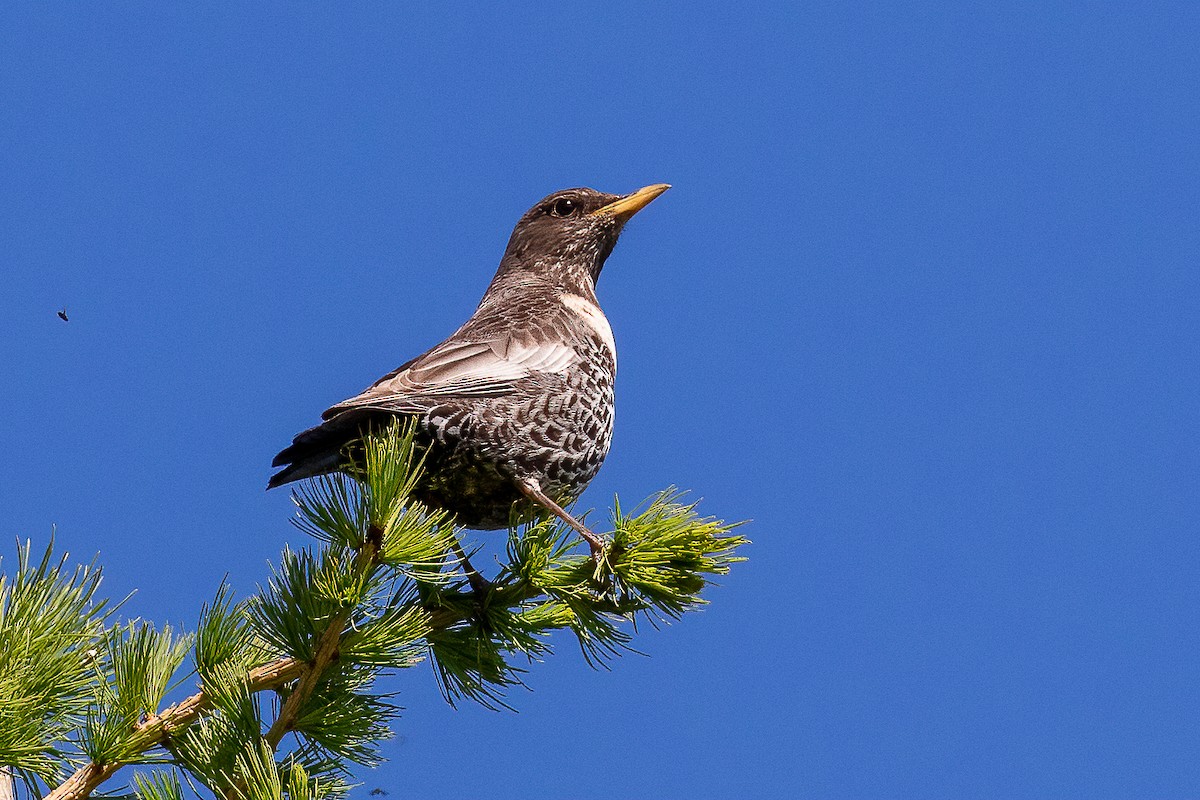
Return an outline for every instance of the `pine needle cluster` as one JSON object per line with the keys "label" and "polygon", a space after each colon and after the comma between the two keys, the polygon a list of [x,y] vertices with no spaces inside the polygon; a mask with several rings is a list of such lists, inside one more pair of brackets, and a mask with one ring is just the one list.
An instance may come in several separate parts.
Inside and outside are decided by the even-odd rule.
{"label": "pine needle cluster", "polygon": [[[670,621],[704,603],[700,593],[713,578],[727,573],[745,539],[728,524],[702,515],[674,489],[661,493],[630,513],[613,508],[611,543],[599,558],[588,556],[574,532],[554,519],[512,527],[499,573],[485,580],[468,567],[453,519],[412,499],[422,462],[411,431],[397,426],[369,438],[353,474],[315,479],[296,492],[297,527],[314,539],[306,548],[286,550],[261,591],[239,602],[224,584],[203,608],[193,634],[138,620],[116,622],[111,607],[97,595],[101,572],[93,564],[70,569],[48,549],[36,563],[26,543],[11,574],[0,574],[0,765],[21,780],[25,794],[56,800],[81,800],[130,765],[128,792],[141,800],[183,800],[185,795],[230,800],[317,800],[345,795],[355,766],[376,765],[399,712],[393,697],[378,690],[379,677],[431,659],[445,699],[506,708],[506,690],[519,683],[530,665],[550,655],[556,630],[571,633],[590,663],[599,667],[629,649],[639,621]],[[168,704],[189,681],[194,693]]]}

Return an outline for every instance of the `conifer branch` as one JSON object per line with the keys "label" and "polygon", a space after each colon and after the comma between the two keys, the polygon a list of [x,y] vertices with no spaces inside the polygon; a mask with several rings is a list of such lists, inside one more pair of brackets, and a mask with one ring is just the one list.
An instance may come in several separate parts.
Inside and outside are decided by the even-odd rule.
{"label": "conifer branch", "polygon": [[[335,615],[322,634],[312,661],[304,666],[299,681],[281,708],[280,712],[265,737],[268,744],[272,750],[277,749],[283,737],[296,721],[301,707],[311,696],[322,674],[337,656],[338,647],[345,628],[350,619],[350,611],[346,610]],[[379,565],[379,555],[383,540],[383,531],[376,526],[371,526],[356,559],[356,572],[360,578],[364,578]]]}
{"label": "conifer branch", "polygon": [[[338,642],[345,631],[348,615],[340,615],[340,623],[331,622],[312,662],[303,662],[293,658],[281,658],[251,670],[246,681],[251,693],[277,690],[298,679],[300,683],[291,694],[266,737],[274,750],[295,719],[298,708],[311,693],[322,673],[335,658]],[[172,736],[184,729],[213,707],[212,695],[202,690],[138,724],[131,745],[139,754],[169,742]],[[43,798],[43,800],[83,800],[110,778],[122,767],[137,762],[131,761],[105,764],[90,763],[81,767]],[[444,630],[467,620],[471,614],[462,610],[444,608],[429,612],[428,620],[431,632]],[[543,593],[528,586],[507,596],[512,605],[536,598]]]}
{"label": "conifer branch", "polygon": [[[491,707],[504,706],[505,689],[522,681],[514,656],[537,662],[551,651],[547,636],[564,628],[574,634],[589,663],[600,664],[628,649],[636,617],[669,621],[704,603],[699,594],[713,576],[726,574],[746,540],[721,521],[700,516],[671,489],[630,514],[614,508],[611,544],[597,561],[579,552],[583,542],[559,520],[541,520],[510,531],[505,564],[490,581],[469,570],[452,521],[410,499],[421,464],[410,432],[395,430],[368,439],[355,480],[337,477],[314,481],[297,492],[298,526],[324,543],[320,549],[285,550],[281,564],[259,594],[235,605],[226,586],[203,611],[193,650],[201,690],[159,712],[154,711],[190,637],[172,637],[169,628],[158,634],[146,625],[115,627],[92,638],[109,644],[108,655],[90,656],[98,700],[77,705],[87,724],[72,738],[90,759],[45,796],[44,800],[83,800],[126,765],[170,762],[226,800],[327,800],[345,795],[349,764],[378,764],[378,742],[389,735],[395,708],[371,688],[383,670],[406,668],[430,657],[447,701],[468,698]],[[171,772],[135,774],[137,800],[182,800]],[[260,693],[277,692],[283,700],[265,734]],[[157,654],[141,672],[134,668],[142,651]],[[295,734],[298,746],[278,754],[288,733]]]}
{"label": "conifer branch", "polygon": [[[163,711],[144,720],[136,726],[132,743],[137,752],[143,752],[168,741],[172,735],[186,727],[212,706],[212,696],[202,690]],[[116,762],[107,764],[89,763],[80,768],[53,790],[44,796],[43,800],[82,800],[119,770],[126,763]],[[283,658],[249,671],[248,683],[252,691],[257,692],[277,688],[299,676],[306,665],[292,658]]]}

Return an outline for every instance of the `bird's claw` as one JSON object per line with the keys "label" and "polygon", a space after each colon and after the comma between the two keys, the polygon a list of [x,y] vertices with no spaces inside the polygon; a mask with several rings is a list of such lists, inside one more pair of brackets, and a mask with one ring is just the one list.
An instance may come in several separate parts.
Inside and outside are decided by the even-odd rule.
{"label": "bird's claw", "polygon": [[486,596],[493,586],[492,582],[488,580],[478,573],[473,570],[468,573],[468,582],[473,592],[479,600]]}

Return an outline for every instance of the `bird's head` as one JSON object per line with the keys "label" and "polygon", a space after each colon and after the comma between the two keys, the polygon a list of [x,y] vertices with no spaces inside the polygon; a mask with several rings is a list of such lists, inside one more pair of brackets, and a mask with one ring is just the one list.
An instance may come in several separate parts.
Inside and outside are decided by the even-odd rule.
{"label": "bird's head", "polygon": [[670,187],[666,184],[654,184],[627,195],[606,194],[589,188],[574,188],[553,193],[535,204],[516,224],[496,278],[529,277],[549,281],[576,292],[591,293],[608,255],[612,252],[623,226],[631,217]]}

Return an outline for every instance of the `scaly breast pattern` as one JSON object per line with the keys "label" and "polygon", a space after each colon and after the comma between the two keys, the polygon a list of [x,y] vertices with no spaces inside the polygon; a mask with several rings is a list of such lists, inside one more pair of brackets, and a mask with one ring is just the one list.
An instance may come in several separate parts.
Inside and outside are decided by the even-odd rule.
{"label": "scaly breast pattern", "polygon": [[567,503],[579,496],[598,472],[608,452],[613,432],[615,357],[605,336],[590,326],[575,327],[572,333],[580,360],[562,373],[535,373],[519,381],[515,392],[500,397],[465,399],[432,407],[422,420],[432,440],[426,464],[427,481],[420,498],[455,512],[462,524],[477,528],[501,528],[510,524],[513,503],[523,499],[511,481],[513,477],[532,477],[551,496]]}

